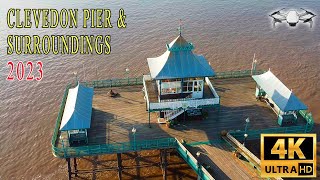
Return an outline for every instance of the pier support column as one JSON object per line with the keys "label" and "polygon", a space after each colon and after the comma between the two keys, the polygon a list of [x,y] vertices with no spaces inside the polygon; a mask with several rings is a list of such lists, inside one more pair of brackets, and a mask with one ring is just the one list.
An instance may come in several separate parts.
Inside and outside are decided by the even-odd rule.
{"label": "pier support column", "polygon": [[164,151],[164,168],[163,179],[166,180],[167,180],[167,153],[165,148]]}
{"label": "pier support column", "polygon": [[71,171],[71,167],[70,158],[66,158],[68,169],[68,179],[71,180],[71,175],[72,175]]}
{"label": "pier support column", "polygon": [[75,173],[74,171],[75,177],[78,177],[77,171],[78,172],[77,168],[77,164],[76,157],[74,159],[74,169]]}
{"label": "pier support column", "polygon": [[150,128],[151,128],[150,119],[150,110],[149,108],[148,115],[149,127]]}
{"label": "pier support column", "polygon": [[118,176],[119,180],[122,180],[122,164],[121,153],[117,153],[118,168]]}

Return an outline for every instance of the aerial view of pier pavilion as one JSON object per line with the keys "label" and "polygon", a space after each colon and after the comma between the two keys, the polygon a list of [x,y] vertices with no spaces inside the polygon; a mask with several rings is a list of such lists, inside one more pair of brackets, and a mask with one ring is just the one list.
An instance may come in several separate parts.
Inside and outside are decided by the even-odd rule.
{"label": "aerial view of pier pavilion", "polygon": [[[260,169],[259,148],[251,143],[259,141],[261,133],[306,133],[312,131],[314,123],[313,118],[306,105],[269,70],[257,70],[257,61],[253,60],[252,69],[223,72],[216,71],[208,62],[205,57],[194,53],[194,45],[186,40],[182,35],[180,30],[179,34],[171,43],[167,44],[165,52],[159,57],[146,59],[150,72],[140,77],[133,77],[85,82],[78,82],[67,85],[61,104],[52,138],[52,151],[54,156],[66,160],[69,180],[85,173],[105,172],[116,171],[118,179],[123,179],[124,173],[128,174],[129,168],[148,168],[148,165],[131,167],[123,164],[123,156],[127,153],[154,150],[159,150],[159,162],[151,165],[158,167],[162,174],[163,179],[167,179],[170,166],[176,166],[168,161],[171,153],[176,152],[194,172],[198,179],[260,179]],[[80,169],[78,163],[84,158],[104,155],[116,155],[117,162],[111,167],[98,167],[86,169]]]}

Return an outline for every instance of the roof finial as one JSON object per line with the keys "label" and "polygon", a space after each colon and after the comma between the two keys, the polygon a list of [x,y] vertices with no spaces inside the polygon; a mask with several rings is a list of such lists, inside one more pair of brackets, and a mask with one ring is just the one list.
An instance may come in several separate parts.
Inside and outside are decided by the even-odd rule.
{"label": "roof finial", "polygon": [[180,18],[179,22],[179,26],[178,31],[179,29],[179,34],[181,37],[182,31],[182,20]]}

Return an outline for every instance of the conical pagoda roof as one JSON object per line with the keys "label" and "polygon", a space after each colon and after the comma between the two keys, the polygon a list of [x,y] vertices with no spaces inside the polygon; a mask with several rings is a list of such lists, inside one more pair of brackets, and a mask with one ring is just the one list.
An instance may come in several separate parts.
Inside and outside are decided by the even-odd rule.
{"label": "conical pagoda roof", "polygon": [[149,58],[147,59],[150,72],[152,78],[157,80],[162,79],[187,78],[190,77],[210,77],[215,75],[214,71],[207,61],[203,55],[198,55],[193,53],[192,51],[194,48],[193,44],[188,42],[180,35],[169,44],[167,44],[167,51],[162,55],[158,57],[154,58]]}

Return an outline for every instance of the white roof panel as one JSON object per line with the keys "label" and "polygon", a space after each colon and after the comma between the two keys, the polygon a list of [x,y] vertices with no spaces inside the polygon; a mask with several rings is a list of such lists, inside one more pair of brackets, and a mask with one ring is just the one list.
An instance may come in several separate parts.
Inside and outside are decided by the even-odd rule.
{"label": "white roof panel", "polygon": [[67,98],[61,123],[60,130],[65,131],[69,130],[86,129],[90,128],[92,111],[93,88],[86,87],[82,85],[78,84],[75,88],[69,89]]}

